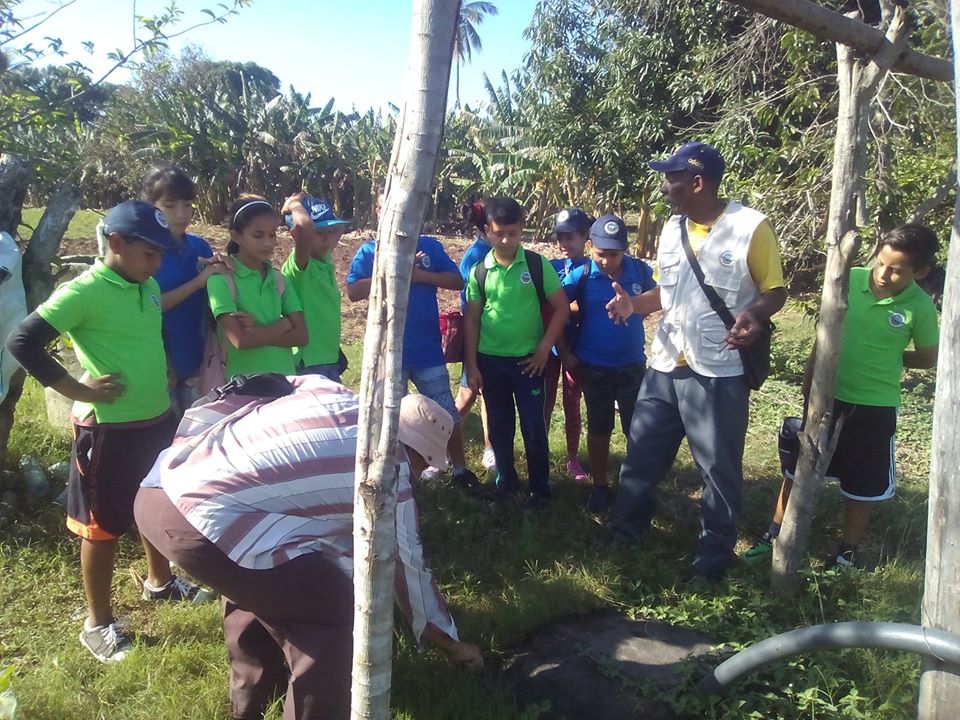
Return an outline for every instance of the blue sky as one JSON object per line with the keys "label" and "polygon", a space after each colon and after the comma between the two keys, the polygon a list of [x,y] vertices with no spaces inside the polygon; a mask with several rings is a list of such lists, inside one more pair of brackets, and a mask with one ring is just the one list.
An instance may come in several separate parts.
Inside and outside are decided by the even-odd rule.
{"label": "blue sky", "polygon": [[[314,104],[321,105],[334,96],[337,109],[385,108],[388,101],[400,105],[409,44],[412,0],[255,0],[252,6],[242,10],[225,25],[206,26],[172,42],[174,52],[187,43],[199,45],[215,60],[253,61],[270,69],[279,77],[285,90],[291,84],[300,92],[311,92]],[[78,0],[26,38],[43,45],[43,34],[61,38],[70,59],[80,59],[95,72],[104,70],[112,64],[105,55],[115,48],[127,49],[132,46],[133,6],[139,15],[156,15],[167,2],[152,0]],[[486,98],[482,76],[485,71],[497,85],[502,71],[518,68],[529,46],[522,33],[530,21],[537,0],[494,0],[500,15],[486,18],[479,30],[484,49],[461,68],[460,85],[461,103],[473,105]],[[204,18],[200,9],[217,5],[215,0],[181,0],[176,5],[185,12],[180,28]],[[26,0],[16,8],[20,18],[44,12],[57,5],[51,0]],[[93,40],[96,49],[91,57],[80,43]],[[130,76],[121,70],[110,81],[123,82]],[[449,98],[453,102],[453,71]]]}

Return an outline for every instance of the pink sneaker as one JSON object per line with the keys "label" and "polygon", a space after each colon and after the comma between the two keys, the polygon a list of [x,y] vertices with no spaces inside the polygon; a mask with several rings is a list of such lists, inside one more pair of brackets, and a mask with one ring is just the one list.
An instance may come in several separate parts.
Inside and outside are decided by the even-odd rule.
{"label": "pink sneaker", "polygon": [[575,482],[584,483],[589,480],[589,476],[582,466],[577,458],[571,458],[567,460],[566,467],[567,475],[575,481]]}

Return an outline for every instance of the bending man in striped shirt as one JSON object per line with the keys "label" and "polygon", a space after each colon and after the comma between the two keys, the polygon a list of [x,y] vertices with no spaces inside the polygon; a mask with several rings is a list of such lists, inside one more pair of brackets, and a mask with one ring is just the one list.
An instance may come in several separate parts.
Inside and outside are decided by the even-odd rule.
{"label": "bending man in striped shirt", "polygon": [[[234,395],[188,410],[173,445],[161,454],[138,494],[134,510],[139,530],[181,568],[224,595],[224,632],[231,664],[230,695],[234,719],[261,718],[268,703],[286,685],[284,720],[331,719],[349,717],[353,606],[353,515],[355,458],[359,407],[357,395],[323,377],[306,375],[289,379],[295,392],[276,399]],[[420,643],[437,645],[453,662],[474,666],[482,663],[479,647],[459,641],[455,624],[423,558],[410,479],[428,465],[443,467],[452,421],[449,413],[423,395],[408,395],[402,401],[400,423],[401,460],[397,502],[397,550],[396,601]]]}

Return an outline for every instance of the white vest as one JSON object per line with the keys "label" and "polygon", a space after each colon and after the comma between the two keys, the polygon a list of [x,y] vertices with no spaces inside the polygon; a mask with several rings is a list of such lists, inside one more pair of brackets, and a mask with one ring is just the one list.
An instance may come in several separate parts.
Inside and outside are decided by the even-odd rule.
{"label": "white vest", "polygon": [[[728,332],[719,316],[713,311],[692,270],[682,246],[679,215],[673,215],[663,228],[658,249],[659,284],[663,314],[654,340],[649,365],[658,371],[669,372],[677,367],[677,360],[681,353],[692,370],[706,377],[730,377],[744,374],[739,352],[726,346],[724,341]],[[735,317],[761,295],[749,271],[747,255],[755,230],[766,216],[731,200],[697,251],[697,258],[703,270],[707,284],[712,285]]]}

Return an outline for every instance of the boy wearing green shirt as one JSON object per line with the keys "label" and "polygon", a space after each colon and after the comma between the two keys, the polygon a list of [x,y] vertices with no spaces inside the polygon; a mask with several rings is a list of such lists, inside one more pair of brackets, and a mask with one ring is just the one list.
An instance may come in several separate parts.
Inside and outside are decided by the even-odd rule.
{"label": "boy wearing green shirt", "polygon": [[[939,335],[937,311],[932,299],[914,282],[926,276],[933,265],[939,245],[936,235],[928,227],[907,223],[889,232],[882,240],[872,268],[852,268],[850,275],[848,310],[844,322],[833,417],[844,419],[827,476],[839,481],[844,501],[844,532],[830,565],[842,569],[856,566],[859,544],[876,503],[893,498],[895,491],[894,437],[901,396],[900,380],[904,368],[931,368],[936,366]],[[786,424],[779,437],[784,478],[771,526],[745,556],[749,561],[768,554],[779,532],[794,477],[799,447],[795,428],[789,432]],[[804,379],[804,398],[809,396],[813,356]]]}
{"label": "boy wearing green shirt", "polygon": [[[551,494],[549,483],[549,452],[544,416],[544,370],[551,351],[569,318],[569,303],[556,273],[547,260],[533,253],[531,258],[540,263],[544,294],[552,315],[546,328],[541,315],[541,301],[521,242],[523,227],[523,209],[512,198],[491,198],[487,204],[487,237],[492,249],[470,275],[466,296],[464,360],[469,387],[475,392],[482,388],[488,416],[491,443],[496,457],[498,491],[507,495],[518,491],[518,478],[514,462],[515,408],[519,416],[527,462],[530,491],[528,505],[532,510],[545,506]],[[482,292],[478,282],[477,270],[481,264],[487,269]]]}
{"label": "boy wearing green shirt", "polygon": [[[79,640],[101,662],[120,661],[131,648],[130,640],[116,625],[109,597],[118,539],[133,524],[133,504],[139,485],[160,452],[170,445],[177,425],[168,390],[167,364],[161,333],[161,291],[154,277],[165,251],[175,247],[163,212],[146,202],[127,201],[110,210],[104,221],[107,243],[104,257],[80,277],[63,285],[18,326],[7,340],[8,349],[27,371],[42,384],[75,401],[73,409],[74,439],[68,485],[67,528],[81,538],[80,560],[88,613]],[[142,537],[149,570],[142,595],[146,600],[201,599],[205,596],[196,586],[171,574],[169,562]],[[79,380],[70,376],[45,348],[62,333],[70,337],[85,373]]]}

